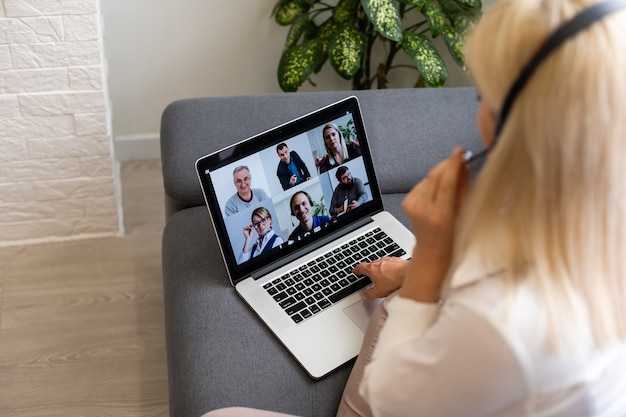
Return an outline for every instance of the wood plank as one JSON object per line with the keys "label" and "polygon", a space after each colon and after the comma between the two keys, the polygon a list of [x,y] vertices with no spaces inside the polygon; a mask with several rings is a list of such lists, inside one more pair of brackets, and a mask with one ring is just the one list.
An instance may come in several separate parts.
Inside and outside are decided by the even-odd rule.
{"label": "wood plank", "polygon": [[126,161],[121,168],[123,201],[127,234],[123,237],[85,240],[11,248],[0,248],[0,416],[35,416],[168,416],[166,360],[165,356],[161,262],[161,238],[164,222],[163,197],[160,161]]}

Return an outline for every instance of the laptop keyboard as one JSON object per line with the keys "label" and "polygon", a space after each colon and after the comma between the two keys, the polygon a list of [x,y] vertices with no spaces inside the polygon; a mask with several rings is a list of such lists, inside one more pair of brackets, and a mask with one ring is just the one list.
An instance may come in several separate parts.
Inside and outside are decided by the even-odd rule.
{"label": "laptop keyboard", "polygon": [[296,323],[300,323],[370,284],[371,280],[367,276],[352,274],[352,270],[359,262],[368,262],[387,256],[402,256],[407,253],[385,233],[380,228],[376,228],[325,254],[262,286],[292,319]]}

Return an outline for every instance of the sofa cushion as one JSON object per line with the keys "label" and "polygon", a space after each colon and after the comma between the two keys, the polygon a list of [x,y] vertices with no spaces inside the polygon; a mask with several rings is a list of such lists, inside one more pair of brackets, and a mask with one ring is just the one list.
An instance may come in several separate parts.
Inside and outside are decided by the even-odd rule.
{"label": "sofa cushion", "polygon": [[203,207],[195,207],[180,211],[171,217],[164,230],[163,243],[163,273],[165,300],[166,337],[170,410],[170,417],[199,416],[212,409],[230,406],[244,406],[278,411],[305,416],[334,416],[350,369],[349,365],[319,381],[312,380],[237,295],[228,281],[224,265],[212,228],[207,210]]}

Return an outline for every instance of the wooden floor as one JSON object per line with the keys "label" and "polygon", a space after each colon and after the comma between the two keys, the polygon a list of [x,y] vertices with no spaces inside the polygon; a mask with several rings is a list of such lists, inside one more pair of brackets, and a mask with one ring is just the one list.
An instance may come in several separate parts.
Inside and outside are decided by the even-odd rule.
{"label": "wooden floor", "polygon": [[121,169],[126,232],[125,237],[97,239],[9,248],[0,248],[0,417],[60,416],[66,417],[81,416],[168,416],[168,405],[164,337],[161,262],[161,239],[164,222],[163,197],[160,160],[123,162]]}

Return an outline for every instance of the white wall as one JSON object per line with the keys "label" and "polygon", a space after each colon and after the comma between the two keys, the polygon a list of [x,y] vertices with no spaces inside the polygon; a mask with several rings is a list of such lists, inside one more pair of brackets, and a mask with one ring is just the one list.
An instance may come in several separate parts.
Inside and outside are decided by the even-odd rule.
{"label": "white wall", "polygon": [[0,246],[118,234],[121,226],[112,159],[112,145],[108,103],[102,65],[102,45],[98,0],[31,0],[0,2]]}
{"label": "white wall", "polygon": [[[103,0],[102,5],[105,28],[105,50],[108,61],[110,93],[113,113],[113,128],[116,141],[125,138],[158,137],[161,112],[169,102],[185,97],[272,93],[281,91],[276,80],[276,70],[288,28],[278,26],[270,17],[275,0]],[[350,83],[337,77],[327,64],[322,73],[314,77],[318,87],[306,85],[299,91],[350,89]],[[453,63],[449,68],[452,74],[446,86],[469,85],[469,81]],[[394,80],[392,87],[411,86],[412,79],[407,83]],[[485,0],[484,4],[491,4],[497,0]]]}

